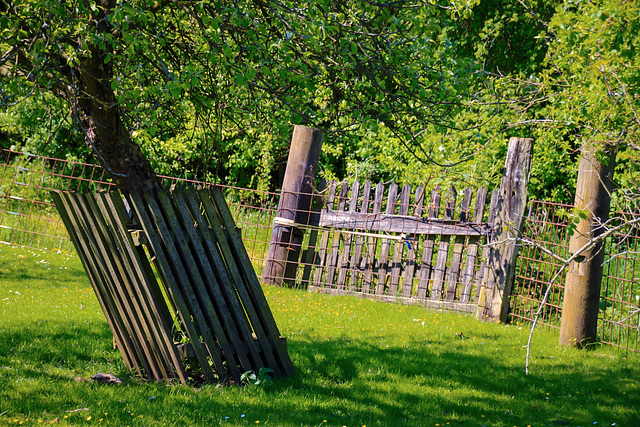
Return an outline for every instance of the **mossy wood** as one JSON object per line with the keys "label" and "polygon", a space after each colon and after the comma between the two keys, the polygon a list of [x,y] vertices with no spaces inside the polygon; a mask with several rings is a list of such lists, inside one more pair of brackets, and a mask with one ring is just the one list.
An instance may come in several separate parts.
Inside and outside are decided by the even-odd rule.
{"label": "mossy wood", "polygon": [[177,379],[185,384],[194,379],[214,383],[240,383],[242,373],[249,371],[258,372],[262,367],[272,369],[275,376],[291,375],[293,369],[284,341],[279,332],[230,211],[220,190],[215,187],[201,190],[182,188],[169,192],[163,189],[142,194],[133,192],[126,198],[117,191],[92,195],[55,191],[51,194],[88,275],[126,365],[146,379],[165,380]]}

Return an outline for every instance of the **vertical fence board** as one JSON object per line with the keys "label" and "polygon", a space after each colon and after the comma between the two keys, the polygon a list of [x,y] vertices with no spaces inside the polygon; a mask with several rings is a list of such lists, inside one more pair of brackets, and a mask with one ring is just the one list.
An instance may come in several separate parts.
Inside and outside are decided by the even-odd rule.
{"label": "vertical fence board", "polygon": [[[355,266],[351,265],[351,248],[353,240],[353,234],[346,234],[344,238],[344,242],[342,251],[340,255],[337,287],[340,291],[345,289],[345,285],[349,271],[351,271],[351,275],[355,275]],[[349,200],[349,212],[355,212],[358,203],[359,191],[359,181],[355,180],[350,190],[351,196]],[[346,186],[345,182],[342,186]]]}
{"label": "vertical fence board", "polygon": [[[322,286],[323,281],[323,277],[327,263],[329,251],[328,250],[329,240],[332,233],[330,229],[323,231],[319,247],[317,253],[318,264],[314,273],[314,285],[318,287]],[[329,187],[326,202],[326,209],[331,211],[334,207],[337,185],[335,181],[332,181]]]}
{"label": "vertical fence board", "polygon": [[[302,257],[303,271],[302,276],[300,281],[303,288],[307,288],[311,280],[311,275],[314,265],[319,264],[317,257],[318,257],[317,246],[319,231],[317,228],[311,228],[307,249],[304,252]],[[321,205],[320,204],[321,198],[316,194],[312,202],[311,201],[312,211],[310,217],[314,215],[313,211],[317,211],[321,209]],[[326,188],[326,181],[323,179],[318,188],[318,192],[321,194]]]}
{"label": "vertical fence board", "polygon": [[[455,239],[452,258],[448,276],[448,284],[446,298],[447,301],[454,301],[460,274],[464,244],[467,236],[461,235],[456,235]],[[472,194],[471,188],[467,187],[464,192],[463,199],[460,206],[459,220],[461,224],[468,222],[468,213],[471,202]]]}
{"label": "vertical fence board", "polygon": [[[405,270],[403,290],[402,293],[403,298],[407,298],[411,297],[413,292],[414,276],[416,272],[416,254],[418,250],[418,235],[413,234],[409,234],[406,239],[407,251],[407,259],[406,261],[407,265]],[[424,199],[424,185],[419,185],[416,189],[415,194],[413,214],[417,217],[421,217],[422,215]]]}
{"label": "vertical fence board", "polygon": [[[432,264],[433,256],[433,252],[435,241],[435,236],[431,235],[426,235],[422,256],[422,260],[420,270],[420,277],[418,286],[417,297],[420,299],[425,299],[429,290],[429,283],[432,273],[433,268]],[[439,212],[441,201],[441,197],[438,186],[432,191],[429,212],[429,218],[436,218],[439,216]]]}
{"label": "vertical fence board", "polygon": [[[389,294],[393,296],[397,294],[402,270],[402,259],[405,243],[401,241],[397,241],[394,245],[394,250],[391,267],[389,285]],[[400,194],[400,204],[398,210],[398,215],[402,216],[406,216],[408,215],[411,192],[411,187],[409,184],[405,184],[402,188]]]}
{"label": "vertical fence board", "polygon": [[[328,257],[326,284],[331,285],[335,285],[336,275],[340,253],[341,242],[343,238],[342,233],[338,230],[334,230],[332,241]],[[340,212],[344,211],[349,187],[346,183],[342,183],[339,194],[337,210]]]}
{"label": "vertical fence board", "polygon": [[[383,295],[387,284],[388,260],[390,247],[390,243],[389,239],[382,239],[381,244],[381,253],[378,262],[378,275],[376,291],[376,295],[379,297]],[[395,210],[397,194],[397,184],[393,183],[389,186],[387,204],[385,212],[388,215],[392,215]]]}
{"label": "vertical fence board", "polygon": [[[369,294],[371,290],[375,291],[376,288],[371,289],[375,282],[374,275],[377,268],[376,251],[378,239],[370,236],[367,241],[365,259],[363,290],[364,295]],[[380,182],[376,185],[372,213],[372,217],[374,217],[381,212],[384,194],[384,184]]]}
{"label": "vertical fence board", "polygon": [[[363,288],[363,284],[360,284],[363,278],[364,263],[363,250],[364,238],[361,234],[356,237],[356,242],[354,252],[351,261],[353,268],[349,289],[351,292],[355,291],[359,288]],[[360,212],[364,214],[368,213],[371,188],[371,182],[367,180],[364,184],[362,202],[360,208]]]}
{"label": "vertical fence board", "polygon": [[[471,288],[473,283],[473,279],[477,264],[478,245],[479,237],[477,236],[469,236],[467,247],[467,257],[461,281],[463,288],[460,299],[461,302],[466,303],[470,301]],[[482,187],[478,189],[475,206],[473,222],[477,223],[481,223],[484,217],[484,213],[485,209],[487,192],[486,188]]]}
{"label": "vertical fence board", "polygon": [[[435,301],[442,299],[442,293],[445,276],[447,269],[447,265],[448,255],[451,237],[441,235],[438,249],[436,265],[434,271],[434,278],[431,293],[431,300]],[[444,220],[449,221],[453,220],[456,203],[457,195],[455,188],[451,187],[449,193],[445,206]]]}

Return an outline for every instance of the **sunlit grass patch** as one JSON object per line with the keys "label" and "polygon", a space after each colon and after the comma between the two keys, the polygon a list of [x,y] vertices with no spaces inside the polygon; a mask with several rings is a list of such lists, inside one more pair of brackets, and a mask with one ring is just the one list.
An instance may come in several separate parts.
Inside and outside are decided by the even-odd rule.
{"label": "sunlit grass patch", "polygon": [[[38,425],[53,421],[61,425],[161,426],[168,425],[377,426],[538,426],[637,425],[640,396],[638,356],[600,348],[589,352],[557,347],[557,333],[541,330],[534,336],[531,375],[524,375],[526,328],[478,322],[471,317],[343,296],[339,297],[267,286],[263,288],[297,371],[295,376],[256,386],[219,388],[211,384],[197,388],[165,383],[144,383],[128,373],[118,351],[113,349],[111,334],[82,267],[75,256],[0,246],[0,425]],[[97,372],[113,373],[125,381],[122,386],[104,386],[87,380]]]}

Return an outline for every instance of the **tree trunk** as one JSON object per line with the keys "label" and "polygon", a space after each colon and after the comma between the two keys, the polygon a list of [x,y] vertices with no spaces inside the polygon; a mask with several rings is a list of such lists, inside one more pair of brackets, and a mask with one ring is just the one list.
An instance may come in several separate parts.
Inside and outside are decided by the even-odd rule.
{"label": "tree trunk", "polygon": [[[604,257],[604,242],[600,242],[590,249],[585,251],[569,265],[566,279],[560,331],[560,344],[582,347],[595,341],[597,337],[597,324]],[[606,229],[605,224],[609,217],[610,201],[616,153],[615,148],[607,147],[604,163],[597,159],[594,145],[587,144],[582,148],[575,199],[575,210],[586,213],[586,218],[580,220],[574,233],[571,237],[569,248],[571,254],[575,253],[592,239],[603,233]]]}
{"label": "tree trunk", "polygon": [[[109,51],[94,45],[90,45],[90,55],[86,55],[75,69],[75,80],[78,86],[66,92],[75,118],[81,127],[85,137],[85,141],[111,176],[118,188],[126,194],[136,190],[141,192],[160,187],[160,183],[151,165],[140,149],[132,140],[129,131],[124,124],[121,116],[120,107],[111,86],[113,75],[112,62],[104,62]],[[104,9],[96,16],[94,23],[97,32],[106,34],[111,30],[107,17],[113,1],[102,0]]]}

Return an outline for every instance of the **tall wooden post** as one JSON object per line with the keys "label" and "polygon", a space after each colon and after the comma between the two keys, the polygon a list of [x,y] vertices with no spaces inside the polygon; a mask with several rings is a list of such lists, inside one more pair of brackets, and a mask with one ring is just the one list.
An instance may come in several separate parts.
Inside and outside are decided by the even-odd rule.
{"label": "tall wooden post", "polygon": [[[323,138],[322,131],[304,126],[295,126],[294,130],[278,208],[263,274],[263,282],[271,284],[295,286],[296,273],[301,250],[304,231],[292,225],[309,223],[313,191],[318,168],[318,164]],[[287,221],[293,223],[287,226]]]}
{"label": "tall wooden post", "polygon": [[[597,336],[597,322],[603,265],[605,253],[603,241],[586,250],[569,265],[566,278],[560,330],[560,345],[574,345],[581,347],[594,341]],[[605,231],[604,223],[608,220],[615,163],[616,149],[610,147],[606,151],[606,159],[603,163],[597,159],[595,154],[596,148],[591,144],[585,144],[582,149],[582,153],[579,165],[578,179],[574,204],[576,210],[586,213],[586,218],[581,218],[574,233],[570,239],[569,250],[572,255],[590,241]]]}
{"label": "tall wooden post", "polygon": [[497,214],[493,226],[493,231],[489,242],[490,246],[486,272],[482,280],[478,304],[477,317],[481,319],[506,321],[509,304],[509,298],[513,285],[518,248],[515,238],[519,236],[523,221],[526,204],[526,199],[533,148],[533,139],[523,138],[510,138],[505,167],[505,171],[501,184],[495,209]]}

